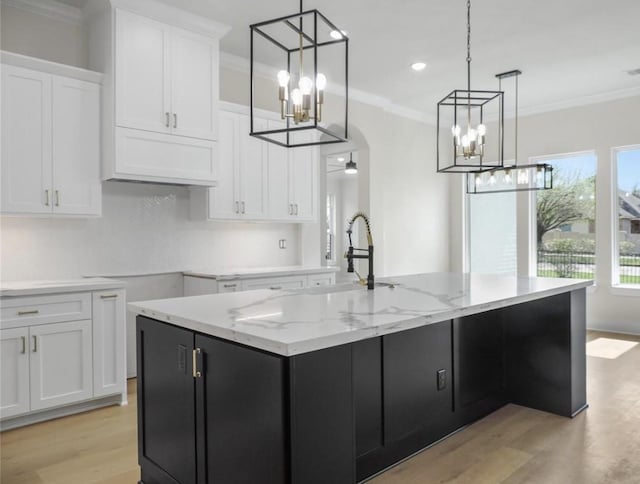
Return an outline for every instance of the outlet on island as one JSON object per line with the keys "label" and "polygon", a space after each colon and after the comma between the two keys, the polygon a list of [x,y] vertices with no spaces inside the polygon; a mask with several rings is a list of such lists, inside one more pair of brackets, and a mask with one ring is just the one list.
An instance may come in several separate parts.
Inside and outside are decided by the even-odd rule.
{"label": "outlet on island", "polygon": [[286,249],[286,239],[279,239],[279,248],[282,249]]}

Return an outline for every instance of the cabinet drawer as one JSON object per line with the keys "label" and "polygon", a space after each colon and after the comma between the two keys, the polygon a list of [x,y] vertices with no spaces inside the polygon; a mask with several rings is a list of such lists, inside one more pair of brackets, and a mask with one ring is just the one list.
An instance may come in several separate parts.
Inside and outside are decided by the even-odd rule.
{"label": "cabinet drawer", "polygon": [[316,275],[308,275],[308,287],[315,287],[320,286],[331,285],[335,283],[335,274],[320,274]]}
{"label": "cabinet drawer", "polygon": [[300,289],[306,287],[306,276],[285,276],[287,277],[270,278],[252,279],[243,281],[242,286],[242,290],[269,289],[275,290],[286,289]]}
{"label": "cabinet drawer", "polygon": [[33,325],[58,322],[91,319],[91,293],[74,293],[46,296],[31,296],[2,299],[1,304],[0,328],[6,329],[28,325]]}
{"label": "cabinet drawer", "polygon": [[218,293],[222,293],[235,292],[243,290],[241,281],[235,280],[228,280],[224,281],[217,281]]}
{"label": "cabinet drawer", "polygon": [[184,296],[192,296],[212,294],[216,294],[218,291],[218,282],[214,279],[200,277],[184,276]]}

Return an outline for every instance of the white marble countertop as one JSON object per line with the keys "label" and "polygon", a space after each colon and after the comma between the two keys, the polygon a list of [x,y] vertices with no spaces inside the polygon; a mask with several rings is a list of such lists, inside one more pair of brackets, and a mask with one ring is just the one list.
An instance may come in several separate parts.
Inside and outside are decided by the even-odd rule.
{"label": "white marble countertop", "polygon": [[80,292],[97,290],[121,288],[126,286],[125,282],[113,279],[103,278],[95,277],[97,278],[86,278],[59,280],[36,280],[14,281],[3,281],[0,285],[0,296],[5,297],[9,297],[48,294],[72,292]]}
{"label": "white marble countertop", "polygon": [[220,268],[207,270],[189,271],[184,272],[184,276],[189,276],[222,280],[241,279],[245,279],[263,277],[277,277],[300,274],[306,274],[329,273],[338,272],[340,268],[334,267],[314,267],[292,266],[284,266],[282,267],[244,268]]}
{"label": "white marble countertop", "polygon": [[395,287],[381,286],[372,291],[352,283],[297,290],[260,290],[138,302],[128,304],[129,311],[193,330],[285,356],[290,356],[373,337],[554,295],[593,285],[591,280],[544,278],[521,278],[497,275],[449,273],[431,273],[380,279],[384,283],[392,283]]}

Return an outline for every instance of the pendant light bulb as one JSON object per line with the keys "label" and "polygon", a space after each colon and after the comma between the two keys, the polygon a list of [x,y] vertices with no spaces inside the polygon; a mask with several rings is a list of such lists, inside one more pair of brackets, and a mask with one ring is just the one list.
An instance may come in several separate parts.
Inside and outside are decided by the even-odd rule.
{"label": "pendant light bulb", "polygon": [[461,133],[461,129],[459,125],[458,126],[457,124],[452,127],[452,133],[455,137],[459,137]]}
{"label": "pendant light bulb", "polygon": [[316,86],[319,91],[322,91],[326,89],[327,81],[327,79],[325,75],[321,73],[318,73],[316,79]]}
{"label": "pendant light bulb", "polygon": [[483,124],[479,124],[477,129],[478,135],[483,136],[487,135],[486,134],[486,126]]}
{"label": "pendant light bulb", "polygon": [[469,147],[470,145],[470,141],[468,135],[466,135],[466,134],[462,136],[461,142],[463,147]]}
{"label": "pendant light bulb", "polygon": [[286,70],[282,70],[278,72],[277,77],[280,87],[285,87],[288,85],[290,78],[290,74]]}
{"label": "pendant light bulb", "polygon": [[512,182],[511,171],[512,170],[506,170],[504,176],[505,183],[511,184],[510,183]]}
{"label": "pendant light bulb", "polygon": [[303,95],[300,89],[297,88],[291,91],[291,99],[294,105],[298,106],[302,105],[302,97]]}
{"label": "pendant light bulb", "polygon": [[305,76],[300,78],[298,85],[302,95],[308,95],[310,94],[313,87],[313,83],[311,79]]}

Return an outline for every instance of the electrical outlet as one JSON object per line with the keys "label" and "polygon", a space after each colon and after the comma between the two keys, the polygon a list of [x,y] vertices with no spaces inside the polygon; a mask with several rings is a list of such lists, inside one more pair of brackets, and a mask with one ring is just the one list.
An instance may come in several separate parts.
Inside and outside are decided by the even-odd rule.
{"label": "electrical outlet", "polygon": [[279,239],[279,248],[282,249],[286,249],[286,239]]}
{"label": "electrical outlet", "polygon": [[446,370],[442,369],[437,371],[437,390],[440,391],[446,389],[447,383],[446,374]]}

